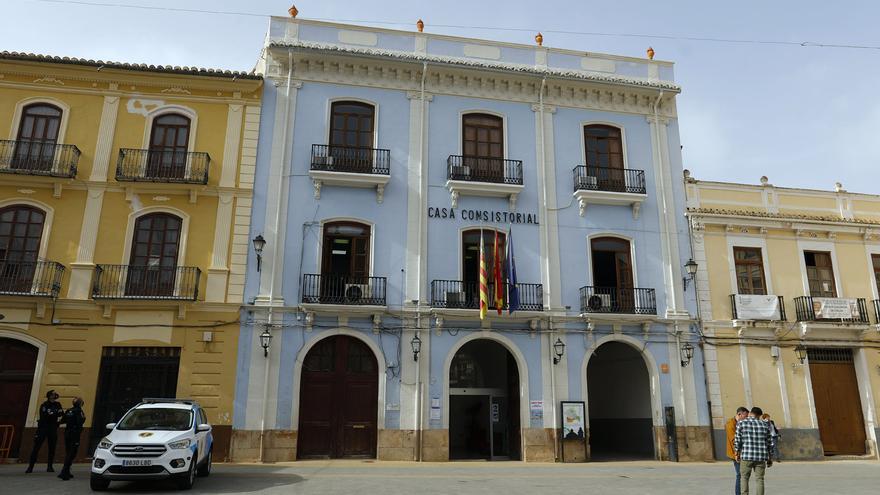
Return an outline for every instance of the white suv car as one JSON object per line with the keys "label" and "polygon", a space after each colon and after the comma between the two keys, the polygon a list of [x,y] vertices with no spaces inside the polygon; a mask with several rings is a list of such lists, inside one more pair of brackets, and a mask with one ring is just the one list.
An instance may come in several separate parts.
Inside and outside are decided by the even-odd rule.
{"label": "white suv car", "polygon": [[111,481],[120,480],[128,481],[154,479],[174,478],[180,490],[192,488],[196,476],[208,476],[211,470],[213,437],[204,410],[193,400],[167,399],[144,399],[141,403],[129,410],[118,423],[110,423],[105,426],[111,432],[100,441],[95,451],[91,471],[91,489],[98,491],[108,488]]}

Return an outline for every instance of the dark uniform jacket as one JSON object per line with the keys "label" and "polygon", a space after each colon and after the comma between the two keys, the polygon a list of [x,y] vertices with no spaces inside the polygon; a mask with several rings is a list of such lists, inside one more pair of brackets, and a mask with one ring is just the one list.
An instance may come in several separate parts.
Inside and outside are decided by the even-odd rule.
{"label": "dark uniform jacket", "polygon": [[41,404],[39,412],[38,428],[45,430],[48,429],[57,429],[59,423],[59,419],[63,417],[65,413],[63,408],[59,402],[53,402],[48,400]]}
{"label": "dark uniform jacket", "polygon": [[65,435],[69,436],[74,435],[79,436],[83,428],[85,421],[85,414],[81,407],[75,406],[67,410],[64,414],[63,422],[66,426]]}

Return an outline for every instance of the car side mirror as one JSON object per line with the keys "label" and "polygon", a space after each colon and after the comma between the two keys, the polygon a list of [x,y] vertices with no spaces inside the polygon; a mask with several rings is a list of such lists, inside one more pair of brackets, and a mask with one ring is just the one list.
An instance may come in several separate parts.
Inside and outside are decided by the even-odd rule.
{"label": "car side mirror", "polygon": [[104,427],[108,430],[113,430],[115,427],[117,423],[109,423]]}
{"label": "car side mirror", "polygon": [[199,432],[207,432],[211,431],[212,427],[208,424],[199,424],[196,431]]}

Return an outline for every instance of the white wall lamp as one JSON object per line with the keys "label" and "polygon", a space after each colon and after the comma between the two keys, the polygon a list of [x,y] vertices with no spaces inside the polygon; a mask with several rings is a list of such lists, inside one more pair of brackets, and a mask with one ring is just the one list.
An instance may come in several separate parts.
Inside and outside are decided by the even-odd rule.
{"label": "white wall lamp", "polygon": [[273,336],[269,330],[269,327],[267,326],[264,331],[260,334],[259,339],[260,339],[260,343],[264,351],[264,357],[267,357],[271,342]]}
{"label": "white wall lamp", "polygon": [[254,249],[257,259],[257,271],[260,272],[261,270],[262,255],[266,242],[262,235],[257,235],[252,241]]}
{"label": "white wall lamp", "polygon": [[559,363],[564,354],[566,344],[562,342],[560,338],[557,338],[557,341],[553,344],[555,355],[553,361],[554,366]]}
{"label": "white wall lamp", "polygon": [[690,363],[694,354],[694,349],[693,345],[688,342],[686,342],[681,345],[680,351],[681,367],[687,367]]}
{"label": "white wall lamp", "polygon": [[413,360],[417,362],[418,361],[418,357],[420,353],[421,347],[421,339],[416,334],[411,341],[411,346],[413,354]]}
{"label": "white wall lamp", "polygon": [[683,290],[687,290],[689,282],[693,282],[698,268],[698,264],[691,258],[685,263],[684,267],[686,271],[687,275],[683,279]]}

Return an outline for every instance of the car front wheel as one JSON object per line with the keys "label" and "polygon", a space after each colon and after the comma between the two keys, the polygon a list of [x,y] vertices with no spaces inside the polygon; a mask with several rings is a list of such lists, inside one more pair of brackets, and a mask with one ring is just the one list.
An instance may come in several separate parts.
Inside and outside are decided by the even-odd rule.
{"label": "car front wheel", "polygon": [[96,491],[103,491],[107,489],[110,484],[110,480],[104,478],[100,476],[95,475],[91,475],[90,480],[90,486],[91,490]]}
{"label": "car front wheel", "polygon": [[199,477],[206,477],[210,475],[212,467],[212,452],[210,449],[205,462],[198,469],[197,473]]}
{"label": "car front wheel", "polygon": [[176,481],[177,483],[177,488],[181,490],[188,490],[192,488],[194,484],[196,475],[196,467],[198,456],[197,452],[193,454],[193,460],[190,464],[190,467],[186,473],[181,475]]}

